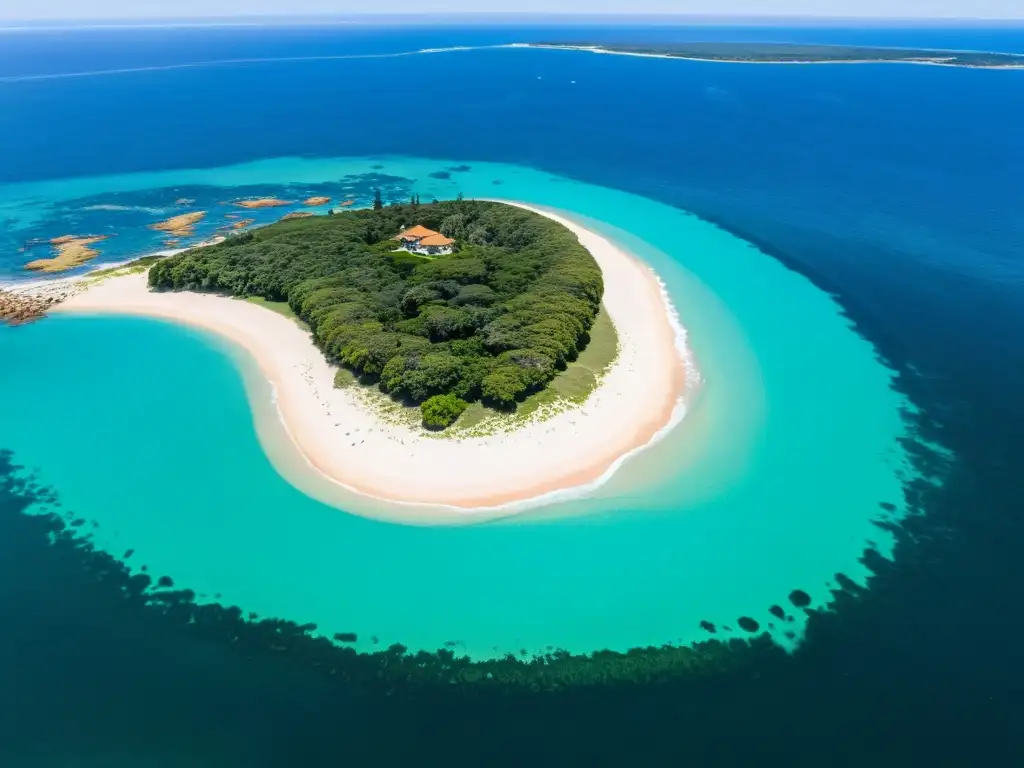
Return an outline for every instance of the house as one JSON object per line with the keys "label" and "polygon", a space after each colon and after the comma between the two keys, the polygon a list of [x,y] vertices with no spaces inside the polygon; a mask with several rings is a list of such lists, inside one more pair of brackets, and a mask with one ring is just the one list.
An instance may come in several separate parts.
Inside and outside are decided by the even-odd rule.
{"label": "house", "polygon": [[426,252],[432,255],[440,255],[449,254],[452,252],[455,241],[439,233],[435,233],[430,235],[425,236],[419,240],[418,245],[420,249],[426,249]]}
{"label": "house", "polygon": [[412,253],[427,255],[446,255],[452,253],[455,240],[420,225],[416,225],[403,231],[393,238],[400,243],[402,248]]}

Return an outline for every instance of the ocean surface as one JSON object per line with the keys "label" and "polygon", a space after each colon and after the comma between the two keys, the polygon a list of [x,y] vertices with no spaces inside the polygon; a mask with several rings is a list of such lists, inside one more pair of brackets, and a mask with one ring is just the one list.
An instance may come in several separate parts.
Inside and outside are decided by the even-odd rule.
{"label": "ocean surface", "polygon": [[[199,333],[152,320],[62,317],[0,332],[0,594],[1,755],[8,765],[283,765],[404,764],[437,750],[454,763],[739,764],[773,758],[781,764],[1013,764],[1024,756],[1011,728],[1024,688],[1019,644],[1024,426],[1024,260],[1024,75],[910,65],[746,66],[488,47],[527,40],[764,40],[1024,51],[1024,29],[405,27],[0,31],[0,279],[20,281],[48,237],[107,233],[97,265],[167,247],[147,224],[189,208],[211,210],[193,240],[214,235],[236,197],[328,195],[366,205],[379,187],[387,198],[503,197],[557,208],[625,246],[656,268],[678,312],[706,385],[680,426],[591,495],[501,523],[460,527],[396,526],[322,504],[290,485],[264,450],[271,397],[243,353]],[[558,686],[516,686],[495,666],[482,686],[464,676],[426,686],[417,675],[452,656],[499,664],[506,655],[540,666],[564,654]],[[687,673],[663,675],[652,660],[696,643],[704,660]]]}

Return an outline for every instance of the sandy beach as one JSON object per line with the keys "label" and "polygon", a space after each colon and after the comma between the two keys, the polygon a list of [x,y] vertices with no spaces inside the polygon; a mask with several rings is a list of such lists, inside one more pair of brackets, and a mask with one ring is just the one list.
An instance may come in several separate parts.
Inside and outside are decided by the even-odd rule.
{"label": "sandy beach", "polygon": [[[510,433],[468,438],[427,436],[419,429],[389,424],[361,403],[358,390],[333,387],[335,368],[328,364],[307,333],[290,319],[243,300],[191,292],[150,293],[144,273],[110,277],[70,297],[53,311],[66,313],[139,315],[160,318],[207,330],[232,340],[250,353],[276,392],[275,404],[254,402],[255,409],[276,407],[307,477],[329,480],[349,490],[381,500],[446,506],[461,514],[536,501],[556,492],[583,492],[611,474],[627,456],[653,441],[684,414],[683,395],[697,374],[686,360],[683,334],[654,271],[600,235],[549,211],[523,205],[570,228],[599,263],[605,282],[604,306],[618,333],[621,353],[586,402],[544,420],[531,422]],[[288,478],[302,487],[302,477],[289,470]],[[408,518],[415,519],[417,506],[406,506]]]}

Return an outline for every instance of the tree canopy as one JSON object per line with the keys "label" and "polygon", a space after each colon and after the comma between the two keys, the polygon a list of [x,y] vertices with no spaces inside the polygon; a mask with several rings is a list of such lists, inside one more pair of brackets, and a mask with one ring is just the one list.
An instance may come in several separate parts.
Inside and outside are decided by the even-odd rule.
{"label": "tree canopy", "polygon": [[[285,301],[312,330],[314,339],[325,355],[394,396],[415,404],[442,395],[508,409],[528,394],[543,388],[586,342],[603,294],[602,274],[590,254],[565,227],[535,213],[504,204],[463,200],[420,205],[415,202],[280,222],[230,238],[217,245],[187,251],[154,264],[148,278],[153,289],[207,291]],[[417,223],[457,239],[454,254],[430,259],[398,250],[393,235]]]}

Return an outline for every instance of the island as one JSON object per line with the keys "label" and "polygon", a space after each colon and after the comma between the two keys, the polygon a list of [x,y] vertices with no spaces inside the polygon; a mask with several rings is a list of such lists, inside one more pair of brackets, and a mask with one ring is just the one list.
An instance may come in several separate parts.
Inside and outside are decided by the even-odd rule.
{"label": "island", "polygon": [[288,206],[294,204],[294,202],[276,198],[258,198],[256,199],[246,199],[233,202],[232,205],[247,209],[257,209]]}
{"label": "island", "polygon": [[906,63],[992,69],[1024,69],[1024,54],[926,49],[910,49],[856,46],[783,43],[739,42],[618,43],[598,42],[538,42],[514,44],[514,47],[561,49],[598,53],[719,62],[793,64],[858,63]]}
{"label": "island", "polygon": [[26,264],[25,269],[50,273],[62,272],[81,266],[99,255],[99,251],[90,246],[107,239],[108,235],[87,235],[83,236],[66,235],[52,238],[49,242],[55,252],[53,257],[33,260]]}
{"label": "island", "polygon": [[[560,495],[586,493],[612,476],[628,456],[652,443],[681,418],[698,378],[667,296],[654,272],[613,242],[557,213],[516,202],[456,200],[422,205],[411,202],[291,219],[229,235],[221,242],[158,258],[142,270],[129,268],[90,282],[52,312],[136,314],[165,319],[217,334],[246,351],[272,389],[249,389],[260,440],[282,474],[311,495],[369,516],[419,523],[500,517]],[[351,493],[372,500],[356,505]]]}
{"label": "island", "polygon": [[[311,328],[314,340],[326,356],[385,393],[421,407],[425,427],[447,428],[474,400],[504,410],[548,384],[585,346],[604,293],[601,272],[593,258],[564,227],[523,209],[488,202],[460,201],[452,203],[391,206],[380,211],[360,211],[268,226],[248,239],[231,238],[216,246],[189,251],[159,262],[149,271],[149,286],[159,290],[205,290],[286,303]],[[464,245],[452,253],[456,241]]]}
{"label": "island", "polygon": [[327,196],[314,196],[308,198],[303,201],[303,205],[309,207],[313,207],[325,205],[331,202],[331,198]]}
{"label": "island", "polygon": [[189,213],[180,214],[150,225],[148,228],[171,235],[175,238],[187,237],[193,235],[195,231],[195,225],[199,222],[204,219],[207,214],[206,211],[197,211]]}

